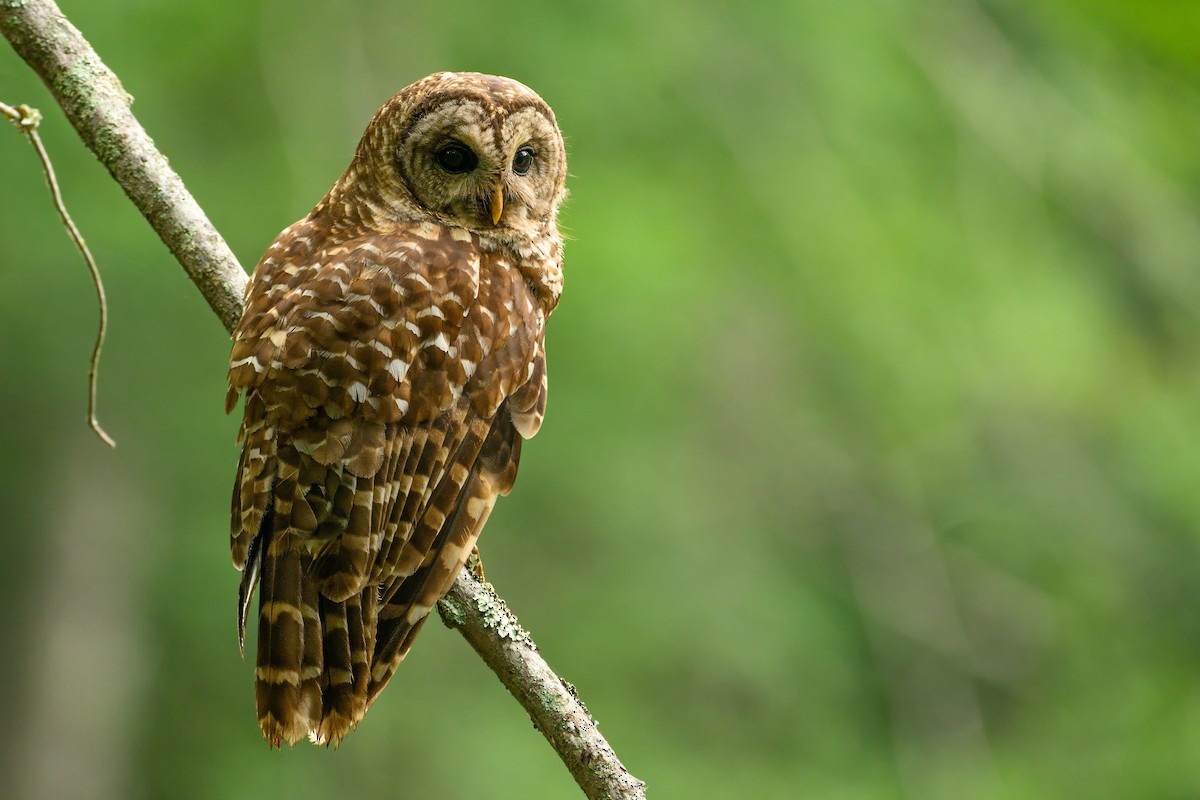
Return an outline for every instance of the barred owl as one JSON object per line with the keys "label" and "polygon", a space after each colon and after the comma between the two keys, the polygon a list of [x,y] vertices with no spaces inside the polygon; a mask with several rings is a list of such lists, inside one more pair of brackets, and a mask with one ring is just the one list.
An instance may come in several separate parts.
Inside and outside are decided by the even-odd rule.
{"label": "barred owl", "polygon": [[511,79],[472,73],[437,73],[405,88],[383,106],[368,125],[349,167],[311,213],[279,234],[253,273],[232,347],[227,412],[245,394],[241,455],[232,500],[231,543],[233,563],[242,571],[238,613],[239,643],[244,643],[251,596],[259,588],[256,705],[262,733],[273,746],[302,739],[336,744],[355,726],[397,669],[434,604],[448,591],[469,555],[498,495],[507,494],[514,483],[522,441],[538,432],[546,404],[545,322],[561,296],[562,278],[557,209],[564,196],[565,151],[553,112],[536,93]]}

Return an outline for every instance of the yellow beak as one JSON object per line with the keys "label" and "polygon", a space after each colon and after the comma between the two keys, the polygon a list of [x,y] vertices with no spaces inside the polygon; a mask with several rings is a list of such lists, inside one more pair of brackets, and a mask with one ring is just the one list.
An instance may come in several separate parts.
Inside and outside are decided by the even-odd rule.
{"label": "yellow beak", "polygon": [[503,211],[504,200],[503,183],[498,181],[494,187],[491,203],[491,213],[493,225],[498,225],[500,219]]}

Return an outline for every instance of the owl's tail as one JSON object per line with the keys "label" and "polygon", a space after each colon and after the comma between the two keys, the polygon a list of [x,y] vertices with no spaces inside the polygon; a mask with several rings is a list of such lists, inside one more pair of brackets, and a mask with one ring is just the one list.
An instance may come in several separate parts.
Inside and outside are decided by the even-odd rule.
{"label": "owl's tail", "polygon": [[311,557],[300,547],[288,527],[279,523],[283,509],[275,508],[265,516],[262,528],[251,547],[244,570],[239,602],[239,628],[243,633],[250,599],[256,578],[260,587],[258,640],[255,688],[257,715],[264,737],[275,747],[286,741],[291,745],[306,737],[316,743],[336,745],[366,712],[369,675],[368,655],[373,649],[378,597],[374,587],[337,603],[319,594],[317,581],[303,579],[311,566]]}
{"label": "owl's tail", "polygon": [[[322,703],[319,682],[322,657],[320,632],[319,599],[314,587],[306,589],[300,555],[291,535],[273,529],[261,547],[259,622],[256,673],[256,696],[257,714],[264,735],[274,747],[285,741],[293,743],[307,736],[319,723]],[[274,522],[277,517],[272,513],[265,522]]]}

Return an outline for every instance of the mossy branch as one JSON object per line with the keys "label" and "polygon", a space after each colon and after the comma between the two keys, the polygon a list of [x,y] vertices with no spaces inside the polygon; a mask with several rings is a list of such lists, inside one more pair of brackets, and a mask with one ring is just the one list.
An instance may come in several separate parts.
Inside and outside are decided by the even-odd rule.
{"label": "mossy branch", "polygon": [[[97,156],[175,256],[229,332],[241,315],[246,275],[236,258],[130,110],[132,99],[112,72],[51,0],[0,0],[0,33],[42,79],[88,148]],[[623,800],[645,797],[644,785],[627,772],[568,683],[554,674],[494,589],[464,572],[438,607],[447,625],[460,632],[521,704],[566,765],[588,799]]]}

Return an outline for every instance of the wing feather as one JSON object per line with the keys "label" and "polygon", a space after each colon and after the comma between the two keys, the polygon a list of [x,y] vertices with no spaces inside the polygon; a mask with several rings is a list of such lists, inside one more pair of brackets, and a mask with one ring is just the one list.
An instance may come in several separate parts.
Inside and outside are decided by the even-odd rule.
{"label": "wing feather", "polygon": [[402,660],[433,605],[449,588],[469,554],[498,494],[507,493],[516,474],[520,437],[535,434],[545,407],[544,315],[521,272],[500,254],[480,251],[476,240],[460,237],[431,239],[422,227],[323,246],[331,237],[319,210],[283,233],[254,274],[231,354],[229,406],[245,392],[241,458],[231,506],[231,556],[244,572],[239,601],[239,632],[256,579],[260,583],[258,707],[264,734],[274,744],[307,736],[335,744],[355,725]]}
{"label": "wing feather", "polygon": [[390,679],[407,653],[434,604],[448,591],[468,558],[499,494],[507,493],[519,459],[519,439],[507,415],[501,412],[491,420],[475,420],[467,437],[455,455],[454,464],[436,488],[414,534],[408,552],[420,557],[419,566],[408,575],[399,574],[382,591],[376,649],[372,663],[369,699],[376,697]]}

